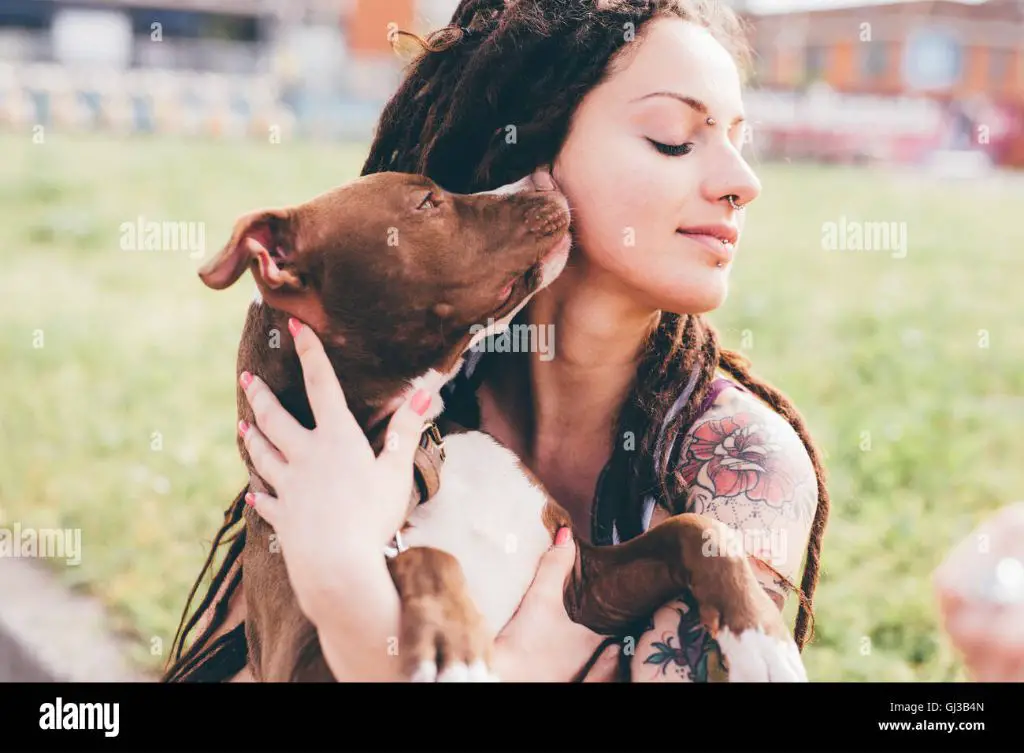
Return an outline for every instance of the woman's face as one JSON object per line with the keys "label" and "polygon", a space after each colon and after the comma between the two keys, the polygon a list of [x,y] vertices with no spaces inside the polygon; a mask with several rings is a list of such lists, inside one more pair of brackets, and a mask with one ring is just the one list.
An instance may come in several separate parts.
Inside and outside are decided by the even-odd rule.
{"label": "woman's face", "polygon": [[726,196],[735,195],[738,206],[757,198],[761,185],[741,154],[745,131],[739,73],[731,55],[703,28],[676,18],[660,18],[649,23],[644,38],[627,45],[610,78],[587,94],[574,116],[572,128],[554,164],[552,175],[573,206],[576,263],[585,274],[602,270],[641,306],[684,314],[699,314],[716,308],[725,300],[732,257],[739,243],[725,244],[710,236],[733,233],[737,242],[744,212],[732,209]]}

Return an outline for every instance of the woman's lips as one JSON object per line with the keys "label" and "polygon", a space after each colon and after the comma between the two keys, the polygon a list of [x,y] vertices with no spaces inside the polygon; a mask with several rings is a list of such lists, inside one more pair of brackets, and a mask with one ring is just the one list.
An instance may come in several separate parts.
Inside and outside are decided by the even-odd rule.
{"label": "woman's lips", "polygon": [[716,236],[703,233],[693,233],[677,230],[677,233],[699,244],[711,252],[712,255],[720,262],[727,264],[731,263],[735,255],[735,249],[732,243],[722,240]]}

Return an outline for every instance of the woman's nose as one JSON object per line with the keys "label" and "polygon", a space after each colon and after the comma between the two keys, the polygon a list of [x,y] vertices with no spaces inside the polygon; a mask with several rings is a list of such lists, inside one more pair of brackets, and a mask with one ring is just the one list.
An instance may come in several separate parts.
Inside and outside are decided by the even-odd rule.
{"label": "woman's nose", "polygon": [[714,177],[705,183],[706,199],[712,202],[726,202],[732,197],[731,202],[738,206],[745,206],[756,199],[760,195],[762,187],[760,181],[745,159],[736,150],[729,150],[728,156],[712,170]]}

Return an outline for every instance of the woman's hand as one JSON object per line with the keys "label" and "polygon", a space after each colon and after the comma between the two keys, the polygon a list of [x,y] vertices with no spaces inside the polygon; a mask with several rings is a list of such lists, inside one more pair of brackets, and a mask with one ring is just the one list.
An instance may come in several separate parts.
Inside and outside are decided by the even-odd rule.
{"label": "woman's hand", "polygon": [[[576,549],[566,528],[561,530],[564,539],[555,544],[542,558],[533,582],[516,613],[498,636],[494,649],[493,669],[502,682],[571,682],[606,637],[570,620],[563,604],[564,585],[575,563]],[[614,682],[620,652],[619,645],[613,644],[607,647],[587,675],[583,682]]]}
{"label": "woman's hand", "polygon": [[295,343],[316,428],[309,431],[289,414],[258,375],[242,374],[240,380],[256,418],[256,426],[239,426],[245,445],[259,474],[273,486],[277,497],[254,492],[246,499],[274,529],[300,606],[309,617],[309,606],[335,596],[337,581],[364,563],[384,560],[383,550],[404,522],[412,487],[414,455],[424,422],[422,417],[435,395],[421,389],[399,408],[390,421],[384,450],[377,458],[347,405],[341,387],[317,335],[309,328],[292,319],[289,324]]}
{"label": "woman's hand", "polygon": [[945,630],[960,653],[973,680],[983,682],[1024,682],[1024,502],[1005,507],[983,523],[953,549],[935,573],[934,582]]}

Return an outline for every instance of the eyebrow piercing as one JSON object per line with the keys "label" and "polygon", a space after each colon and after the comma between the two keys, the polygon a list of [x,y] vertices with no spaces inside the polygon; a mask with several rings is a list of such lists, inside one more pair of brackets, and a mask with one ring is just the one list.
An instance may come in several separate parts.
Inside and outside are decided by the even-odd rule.
{"label": "eyebrow piercing", "polygon": [[710,117],[707,117],[705,123],[709,126],[715,126],[717,121],[714,118],[709,116]]}

